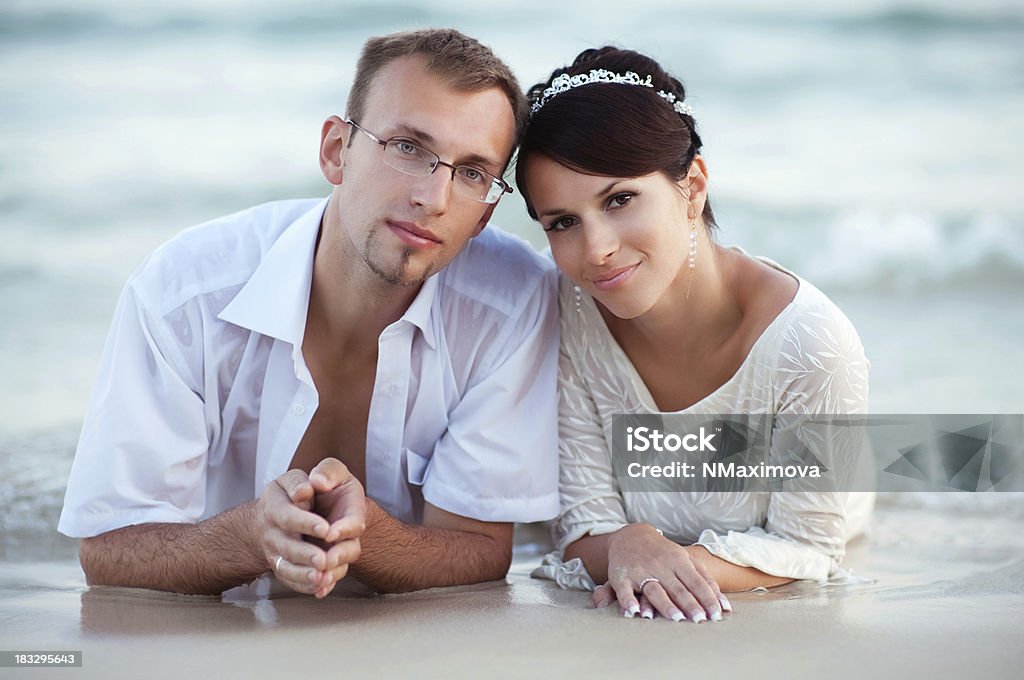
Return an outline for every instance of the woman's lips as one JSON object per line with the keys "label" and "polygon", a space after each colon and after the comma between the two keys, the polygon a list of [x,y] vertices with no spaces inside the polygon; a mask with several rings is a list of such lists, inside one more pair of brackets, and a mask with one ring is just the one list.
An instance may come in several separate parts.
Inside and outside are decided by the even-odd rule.
{"label": "woman's lips", "polygon": [[423,229],[414,224],[406,222],[400,222],[388,220],[386,224],[391,231],[404,243],[412,247],[421,249],[428,248],[440,245],[440,240],[429,230]]}
{"label": "woman's lips", "polygon": [[605,291],[613,289],[625,283],[638,268],[639,263],[633,265],[621,268],[604,273],[590,280],[597,289]]}

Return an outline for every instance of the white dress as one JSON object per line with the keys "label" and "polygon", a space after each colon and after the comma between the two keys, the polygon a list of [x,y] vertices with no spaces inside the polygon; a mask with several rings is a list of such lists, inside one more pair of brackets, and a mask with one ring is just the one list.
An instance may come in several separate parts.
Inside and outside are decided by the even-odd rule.
{"label": "white dress", "polygon": [[[874,494],[834,492],[619,492],[610,459],[613,414],[659,412],[641,377],[608,329],[592,297],[582,292],[579,302],[571,280],[560,277],[561,338],[559,389],[560,516],[553,527],[557,552],[548,555],[533,576],[553,579],[566,588],[593,589],[595,585],[578,558],[563,563],[561,556],[566,547],[582,537],[610,533],[630,523],[649,523],[680,544],[701,544],[721,559],[783,578],[825,580],[838,571],[847,540],[864,528],[873,507]],[[770,260],[759,260],[796,278],[800,284],[794,298],[759,337],[735,375],[713,393],[679,414],[863,414],[867,412],[869,366],[857,333],[845,315],[818,289]],[[773,432],[772,449],[780,438]]]}

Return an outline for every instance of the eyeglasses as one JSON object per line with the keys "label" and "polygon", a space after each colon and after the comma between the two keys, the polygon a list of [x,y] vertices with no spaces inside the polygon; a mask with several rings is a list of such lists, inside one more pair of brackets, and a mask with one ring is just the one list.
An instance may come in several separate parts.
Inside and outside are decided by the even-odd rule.
{"label": "eyeglasses", "polygon": [[495,204],[504,193],[512,193],[512,187],[502,179],[478,168],[468,165],[454,165],[440,160],[439,156],[407,139],[398,137],[387,140],[382,140],[351,120],[344,121],[369,137],[373,141],[384,147],[384,161],[386,165],[405,174],[420,177],[431,175],[440,165],[450,168],[455,189],[462,195],[487,204]]}

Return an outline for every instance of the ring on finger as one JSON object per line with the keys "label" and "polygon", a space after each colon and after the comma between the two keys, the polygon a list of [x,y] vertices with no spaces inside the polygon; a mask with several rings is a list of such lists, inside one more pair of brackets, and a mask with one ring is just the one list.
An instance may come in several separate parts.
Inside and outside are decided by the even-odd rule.
{"label": "ring on finger", "polygon": [[645,586],[649,583],[656,583],[660,584],[660,579],[653,577],[647,577],[641,581],[638,587],[636,592],[642,593]]}
{"label": "ring on finger", "polygon": [[281,564],[284,559],[283,555],[279,555],[276,559],[274,563],[274,572],[278,572]]}

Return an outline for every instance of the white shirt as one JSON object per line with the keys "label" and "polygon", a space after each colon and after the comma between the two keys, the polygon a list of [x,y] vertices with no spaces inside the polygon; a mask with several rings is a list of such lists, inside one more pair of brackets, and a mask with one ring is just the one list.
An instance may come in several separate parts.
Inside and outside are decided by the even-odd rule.
{"label": "white shirt", "polygon": [[[622,413],[656,413],[660,411],[641,376],[609,331],[594,301],[584,293],[577,304],[571,281],[563,278],[560,287],[561,318],[560,403],[561,514],[554,528],[558,552],[548,556],[535,575],[554,579],[565,587],[591,589],[595,586],[578,558],[563,564],[560,552],[584,536],[611,533],[630,523],[650,523],[681,544],[701,544],[716,556],[736,564],[787,578],[823,580],[838,570],[848,539],[865,529],[875,498],[868,492],[620,492],[611,465],[613,416]],[[680,414],[867,414],[869,364],[854,326],[820,290],[768,259],[760,260],[798,279],[797,295],[762,333],[735,374],[718,389]],[[771,450],[785,450],[792,445],[793,431],[772,431]],[[836,437],[828,446],[859,448],[856,440]],[[835,460],[858,460],[852,450],[834,454]]]}
{"label": "white shirt", "polygon": [[[286,470],[318,406],[318,394],[301,353],[317,237],[327,199],[269,203],[189,229],[159,248],[130,278],[119,300],[75,457],[58,529],[70,537],[89,537],[128,525],[159,522],[194,523],[259,496],[266,485]],[[558,326],[554,265],[516,238],[489,226],[443,270],[426,281],[405,314],[382,332],[366,439],[366,491],[381,507],[403,522],[418,521],[423,500],[449,512],[484,521],[539,521],[558,514],[556,395]]]}

